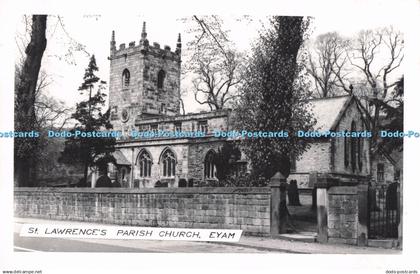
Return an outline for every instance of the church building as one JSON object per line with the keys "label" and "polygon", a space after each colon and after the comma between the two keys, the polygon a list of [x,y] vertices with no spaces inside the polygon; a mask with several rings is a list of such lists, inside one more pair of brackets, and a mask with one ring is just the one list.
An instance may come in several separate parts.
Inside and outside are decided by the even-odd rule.
{"label": "church building", "polygon": [[[161,47],[158,43],[150,44],[147,35],[145,22],[143,26],[140,43],[130,42],[127,48],[123,43],[116,49],[115,33],[113,31],[110,46],[110,58],[109,105],[111,109],[111,122],[113,126],[113,130],[122,131],[124,137],[118,140],[115,154],[116,164],[109,172],[123,187],[151,187],[160,186],[177,187],[181,179],[181,184],[193,178],[197,180],[216,180],[216,170],[213,160],[215,153],[225,140],[218,138],[212,137],[211,133],[215,130],[228,130],[228,120],[231,110],[224,110],[180,115],[181,40],[180,34],[174,51],[168,46]],[[127,138],[132,131],[143,132],[202,132],[203,136],[196,138],[188,136],[175,138],[165,136],[146,138]]]}
{"label": "church building", "polygon": [[[114,130],[122,131],[124,137],[118,140],[114,155],[116,162],[109,170],[111,179],[116,180],[124,187],[130,188],[171,187],[191,186],[187,182],[216,180],[217,171],[214,162],[215,153],[228,139],[213,137],[214,130],[229,131],[229,120],[232,110],[222,110],[180,115],[181,38],[179,34],[174,52],[169,46],[162,47],[157,43],[149,43],[144,22],[139,42],[130,42],[127,48],[124,43],[116,47],[115,35],[113,31],[110,46],[110,58],[109,105],[111,109],[111,122]],[[318,172],[336,174],[368,176],[370,172],[370,143],[368,138],[315,138],[306,152],[292,162],[292,171],[288,179],[297,181],[300,188],[310,187],[311,175]],[[317,121],[314,129],[325,131],[362,131],[368,129],[363,113],[358,105],[357,97],[351,96],[335,97],[311,100],[312,111]],[[130,132],[146,132],[203,132],[202,136],[198,138],[187,136],[183,137],[163,136],[144,138],[129,138]],[[242,170],[247,171],[246,159],[241,159]]]}

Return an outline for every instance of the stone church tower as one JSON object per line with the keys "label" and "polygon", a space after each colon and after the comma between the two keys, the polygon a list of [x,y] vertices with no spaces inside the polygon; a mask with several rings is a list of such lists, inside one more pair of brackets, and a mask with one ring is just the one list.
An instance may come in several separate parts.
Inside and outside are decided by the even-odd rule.
{"label": "stone church tower", "polygon": [[147,37],[146,26],[144,22],[140,40],[137,46],[134,41],[129,43],[127,48],[125,44],[121,44],[117,50],[116,46],[115,33],[113,30],[110,45],[110,58],[109,104],[111,109],[111,121],[115,130],[122,130],[124,134],[132,130],[139,130],[138,123],[144,118],[167,116],[174,116],[179,114],[181,55],[181,38],[179,34],[175,51],[171,51],[170,47],[166,46],[162,49],[158,43],[149,44]]}

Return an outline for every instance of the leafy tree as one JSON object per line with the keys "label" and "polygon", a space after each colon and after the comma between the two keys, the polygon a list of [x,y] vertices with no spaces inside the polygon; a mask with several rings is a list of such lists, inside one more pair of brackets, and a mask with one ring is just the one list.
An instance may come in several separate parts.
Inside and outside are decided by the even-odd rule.
{"label": "leafy tree", "polygon": [[246,72],[244,85],[240,100],[235,112],[236,129],[251,131],[286,131],[290,134],[288,138],[246,138],[241,141],[242,150],[251,161],[253,176],[257,178],[262,177],[268,179],[272,177],[276,171],[281,171],[287,177],[290,172],[290,159],[293,154],[297,158],[307,147],[307,142],[301,138],[295,136],[296,130],[310,130],[315,122],[308,108],[305,94],[307,87],[306,76],[303,72],[303,65],[297,62],[298,53],[305,38],[305,33],[309,24],[309,19],[305,20],[301,17],[276,16],[271,19],[271,27],[261,37],[259,42],[253,50],[253,55],[250,60],[249,66]]}
{"label": "leafy tree", "polygon": [[222,147],[218,149],[218,150],[215,156],[215,163],[217,171],[217,177],[220,181],[224,181],[232,172],[234,167],[235,162],[240,159],[241,155],[239,148],[233,143],[231,142],[226,142],[228,143],[224,143]]}
{"label": "leafy tree", "polygon": [[[104,91],[106,82],[102,81],[95,74],[98,69],[94,55],[92,55],[83,79],[84,81],[78,89],[82,95],[87,95],[87,100],[77,103],[75,112],[71,116],[78,121],[71,131],[73,134],[77,131],[86,132],[100,131],[105,129],[108,130],[113,128],[109,121],[110,111],[102,113],[102,109],[105,104],[105,100],[106,94],[102,92]],[[115,138],[90,138],[76,137],[74,136],[69,138],[65,141],[65,147],[60,158],[60,162],[65,163],[81,163],[84,167],[84,183],[87,182],[88,171],[89,167],[96,165],[103,165],[115,159],[111,154],[115,149]],[[96,87],[96,92],[94,91]]]}

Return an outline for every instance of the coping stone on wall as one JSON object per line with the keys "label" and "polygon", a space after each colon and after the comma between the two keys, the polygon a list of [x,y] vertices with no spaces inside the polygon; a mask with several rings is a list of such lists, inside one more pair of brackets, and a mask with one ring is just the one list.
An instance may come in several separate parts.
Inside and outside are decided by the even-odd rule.
{"label": "coping stone on wall", "polygon": [[358,189],[357,187],[345,186],[338,186],[340,187],[335,186],[337,187],[332,187],[328,190],[328,194],[331,195],[331,194],[336,195],[357,195],[358,191]]}
{"label": "coping stone on wall", "polygon": [[174,193],[203,194],[215,193],[216,194],[270,194],[271,192],[270,187],[204,187],[182,188],[48,188],[40,187],[36,188],[28,187],[18,187],[13,189],[16,192],[45,192],[49,193],[53,192],[58,193],[60,192],[65,193],[122,193],[120,194],[130,193],[149,194],[153,193],[170,194]]}

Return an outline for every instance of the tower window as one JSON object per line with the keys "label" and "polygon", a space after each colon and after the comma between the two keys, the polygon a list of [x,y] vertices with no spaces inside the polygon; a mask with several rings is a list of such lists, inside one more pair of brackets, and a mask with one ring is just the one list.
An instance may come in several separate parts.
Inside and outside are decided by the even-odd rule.
{"label": "tower window", "polygon": [[206,134],[208,133],[208,125],[207,120],[202,120],[204,121],[199,121],[198,126],[199,131],[201,131]]}
{"label": "tower window", "polygon": [[148,124],[144,124],[146,125],[140,125],[139,130],[140,132],[144,132],[149,131],[150,127],[150,125]]}
{"label": "tower window", "polygon": [[158,124],[151,124],[150,127],[150,131],[154,133],[155,134],[159,133],[158,132]]}
{"label": "tower window", "polygon": [[165,73],[166,74],[164,70],[160,70],[158,73],[158,77],[157,88],[159,89],[163,89],[164,85],[165,75],[166,77]]}
{"label": "tower window", "polygon": [[130,83],[130,71],[129,73],[128,69],[124,69],[122,76],[122,79],[123,87],[128,87]]}
{"label": "tower window", "polygon": [[163,102],[161,105],[160,113],[165,114],[166,112],[166,106]]}
{"label": "tower window", "polygon": [[174,125],[174,131],[176,132],[180,132],[182,128],[182,123],[180,122],[175,122]]}

